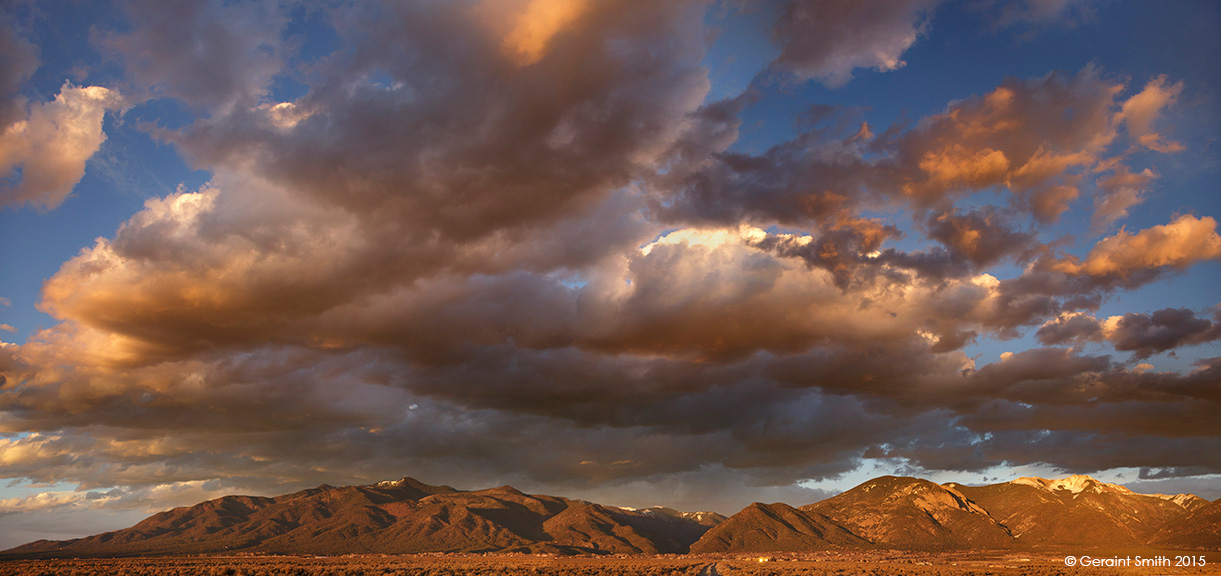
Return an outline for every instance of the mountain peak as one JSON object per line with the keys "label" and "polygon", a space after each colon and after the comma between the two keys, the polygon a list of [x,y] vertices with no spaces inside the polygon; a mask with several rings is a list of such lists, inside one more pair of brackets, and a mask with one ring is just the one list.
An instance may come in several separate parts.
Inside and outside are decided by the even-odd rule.
{"label": "mountain peak", "polygon": [[408,477],[364,486],[325,487],[272,498],[228,496],[157,514],[130,528],[63,542],[35,542],[6,551],[7,556],[102,556],[227,553],[242,552],[266,554],[405,554],[429,552],[475,552],[528,550],[555,553],[683,553],[713,525],[677,512],[663,519],[641,513],[618,513],[596,504],[543,495],[529,495],[509,486],[476,491],[459,491],[447,486],[431,486]]}
{"label": "mountain peak", "polygon": [[430,495],[456,493],[460,491],[447,485],[433,486],[411,477],[405,477],[398,480],[393,480],[381,481],[371,485],[372,488],[384,490],[405,490],[409,492],[414,492],[418,495]]}
{"label": "mountain peak", "polygon": [[418,482],[414,478],[406,477],[399,480],[390,480],[377,482],[374,486],[381,488],[394,488],[401,487],[405,485],[412,485]]}
{"label": "mountain peak", "polygon": [[1083,492],[1101,493],[1105,492],[1126,494],[1133,493],[1128,488],[1115,484],[1101,482],[1087,475],[1073,475],[1060,479],[1047,479],[1039,477],[1022,477],[1012,481],[1011,484],[1025,485],[1052,492],[1061,491],[1067,491],[1077,495]]}

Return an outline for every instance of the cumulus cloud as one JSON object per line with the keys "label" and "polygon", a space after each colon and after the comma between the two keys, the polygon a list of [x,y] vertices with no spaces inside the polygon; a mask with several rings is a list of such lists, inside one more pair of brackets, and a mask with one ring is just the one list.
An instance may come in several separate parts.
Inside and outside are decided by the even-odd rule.
{"label": "cumulus cloud", "polygon": [[1176,152],[1184,149],[1181,144],[1167,140],[1155,130],[1154,125],[1163,109],[1173,104],[1183,89],[1182,81],[1167,86],[1167,77],[1163,75],[1151,80],[1142,91],[1134,95],[1124,102],[1119,118],[1123,121],[1131,138],[1143,146],[1161,152]]}
{"label": "cumulus cloud", "polygon": [[997,26],[1045,26],[1054,25],[1073,26],[1093,16],[1097,0],[1008,0],[1000,2],[1000,10],[997,20]]}
{"label": "cumulus cloud", "polygon": [[1103,78],[1097,70],[1089,66],[1073,76],[1056,73],[1028,81],[1010,80],[989,94],[955,104],[946,113],[924,120],[918,128],[896,142],[901,161],[894,169],[904,194],[919,205],[940,203],[952,195],[1001,185],[1014,192],[1014,202],[1030,211],[1042,223],[1056,220],[1076,197],[1082,172],[1100,161],[1103,153],[1117,136],[1113,124],[1116,97],[1123,89],[1122,84]]}
{"label": "cumulus cloud", "polygon": [[19,96],[21,88],[24,83],[39,65],[36,46],[20,36],[4,13],[0,12],[0,127],[7,127],[21,119],[24,114],[24,99]]}
{"label": "cumulus cloud", "polygon": [[[1114,234],[1076,258],[1041,226],[1074,209],[1078,194],[1096,184],[1095,217],[1108,226],[1138,202],[1154,177],[1118,152],[1141,138],[1140,110],[1165,110],[1168,79],[1157,86],[1161,104],[1125,104],[1123,84],[1095,68],[1009,81],[909,124],[874,130],[846,111],[828,110],[791,139],[758,153],[731,151],[752,94],[710,103],[702,2],[649,3],[631,11],[614,2],[488,1],[476,3],[365,3],[323,15],[341,46],[299,74],[307,89],[292,101],[273,102],[266,87],[292,63],[280,6],[200,1],[178,17],[157,5],[131,11],[132,30],[103,36],[142,91],[204,109],[188,127],[154,131],[212,174],[208,184],[152,199],[116,230],[66,261],[44,285],[40,307],[59,321],[20,344],[0,346],[0,423],[6,472],[41,482],[71,481],[121,499],[111,503],[187,501],[236,490],[275,493],[322,483],[370,482],[407,475],[474,488],[505,483],[570,495],[625,494],[643,488],[692,492],[666,502],[695,501],[717,487],[728,513],[757,488],[839,476],[878,454],[928,469],[985,469],[1006,462],[1082,466],[1133,465],[1130,438],[1159,452],[1143,466],[1221,468],[1221,462],[1198,459],[1201,415],[1216,411],[1217,360],[1203,361],[1192,373],[1157,372],[1063,346],[1104,342],[1135,355],[1213,340],[1218,321],[1174,310],[1101,321],[1091,316],[1107,297],[1220,256],[1214,218],[1182,214],[1165,225]],[[793,3],[777,32],[788,41],[775,67],[832,84],[859,68],[893,68],[923,30],[933,3]],[[1046,346],[989,360],[963,351],[973,340],[1028,334]],[[71,509],[79,500],[49,495],[46,504]],[[68,86],[60,96],[80,99],[87,89]],[[252,21],[272,23],[248,35]]]}
{"label": "cumulus cloud", "polygon": [[1078,312],[1069,312],[1046,322],[1041,326],[1036,333],[1038,340],[1045,345],[1061,344],[1077,340],[1100,340],[1103,334],[1102,323],[1092,316]]}
{"label": "cumulus cloud", "polygon": [[1037,247],[1037,235],[1032,232],[1019,232],[1009,228],[1003,215],[991,208],[983,208],[964,213],[954,212],[940,214],[929,219],[929,237],[942,243],[957,257],[964,258],[980,267],[987,267],[1009,256],[1017,256],[1022,260],[1022,255],[1031,253]]}
{"label": "cumulus cloud", "polygon": [[1057,270],[1071,275],[1086,276],[1097,282],[1110,282],[1133,285],[1146,282],[1152,276],[1169,269],[1183,269],[1198,262],[1221,259],[1221,239],[1216,230],[1216,220],[1211,217],[1199,217],[1184,213],[1167,224],[1150,227],[1135,234],[1123,230],[1096,243],[1083,260],[1069,256],[1052,265]]}
{"label": "cumulus cloud", "polygon": [[[1151,177],[1143,172],[1133,174],[1120,159],[1107,156],[1108,148],[1122,137],[1115,125],[1123,115],[1118,99],[1125,85],[1107,78],[1093,66],[1074,74],[1055,73],[1029,80],[1010,79],[991,92],[952,103],[944,113],[927,117],[909,129],[898,125],[869,141],[819,125],[756,156],[711,148],[658,179],[658,188],[666,192],[660,212],[670,220],[731,222],[744,218],[799,224],[849,218],[860,206],[904,202],[921,211],[952,212],[952,202],[985,190],[1007,190],[1012,210],[1033,216],[1039,224],[1053,222],[1068,210],[1095,173],[1112,173],[1099,184],[1107,193],[1099,197],[1098,222],[1114,221],[1140,199],[1140,187]],[[988,218],[993,227],[1009,219],[996,212]]]}
{"label": "cumulus cloud", "polygon": [[1095,197],[1092,229],[1097,232],[1104,229],[1111,224],[1128,216],[1128,209],[1143,202],[1146,187],[1156,176],[1151,170],[1147,169],[1135,174],[1127,166],[1119,165],[1114,173],[1099,181],[1099,194]]}
{"label": "cumulus cloud", "polygon": [[904,67],[903,54],[923,33],[939,0],[865,1],[823,0],[790,0],[785,7],[783,15],[774,30],[775,37],[783,46],[781,53],[772,64],[773,68],[789,72],[801,79],[816,79],[832,87],[842,86],[851,80],[853,71],[859,67],[886,72]]}
{"label": "cumulus cloud", "polygon": [[170,6],[162,2],[143,0],[131,0],[124,3],[126,12],[131,21],[131,31],[124,33],[102,33],[97,40],[103,47],[119,57],[129,70],[135,84],[151,91],[152,95],[164,94],[204,110],[226,111],[239,102],[252,106],[265,94],[272,79],[283,67],[282,33],[288,21],[280,2],[193,0]]}
{"label": "cumulus cloud", "polygon": [[66,82],[53,101],[31,106],[26,117],[8,124],[0,135],[0,172],[4,177],[0,182],[0,205],[18,205],[27,204],[47,209],[60,205],[84,175],[87,160],[100,148],[106,137],[101,127],[106,112],[121,107],[123,100],[117,92],[98,86],[78,87]]}
{"label": "cumulus cloud", "polygon": [[1131,313],[1107,319],[1103,325],[1107,338],[1117,350],[1133,352],[1136,359],[1143,359],[1154,354],[1187,345],[1199,344],[1221,339],[1221,309],[1214,310],[1212,322],[1207,318],[1198,317],[1189,309],[1166,308],[1147,314]]}

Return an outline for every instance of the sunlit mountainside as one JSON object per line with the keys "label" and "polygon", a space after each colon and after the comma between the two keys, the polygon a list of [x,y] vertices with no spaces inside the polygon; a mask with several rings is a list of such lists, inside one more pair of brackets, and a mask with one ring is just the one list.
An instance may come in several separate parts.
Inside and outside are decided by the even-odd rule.
{"label": "sunlit mountainside", "polygon": [[36,541],[7,551],[9,557],[169,555],[249,552],[272,554],[349,554],[447,552],[511,552],[571,554],[639,554],[744,552],[804,552],[824,550],[909,550],[1020,549],[1061,545],[1143,546],[1221,549],[1217,520],[1221,504],[1189,495],[1146,495],[1080,475],[1057,481],[1031,477],[989,486],[941,485],[917,478],[885,476],[864,483],[837,496],[798,508],[782,504],[753,504],[729,518],[713,512],[683,512],[663,507],[632,509],[552,496],[525,494],[509,486],[473,491],[428,485],[411,478],[362,486],[323,486],[273,498],[229,496],[156,514],[128,529],[68,541]]}

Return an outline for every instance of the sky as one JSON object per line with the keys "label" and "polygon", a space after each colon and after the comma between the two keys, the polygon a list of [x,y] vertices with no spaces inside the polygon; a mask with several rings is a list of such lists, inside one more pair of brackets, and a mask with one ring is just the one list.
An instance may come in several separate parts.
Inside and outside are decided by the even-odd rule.
{"label": "sky", "polygon": [[227,494],[275,495],[318,485],[365,484],[407,476],[469,490],[500,485],[624,506],[664,505],[732,514],[753,500],[806,505],[883,473],[974,483],[1085,473],[1141,491],[1221,497],[1221,204],[1218,200],[1221,4],[1205,0],[784,0],[154,1],[14,0],[0,6],[0,547],[124,528],[153,512]]}

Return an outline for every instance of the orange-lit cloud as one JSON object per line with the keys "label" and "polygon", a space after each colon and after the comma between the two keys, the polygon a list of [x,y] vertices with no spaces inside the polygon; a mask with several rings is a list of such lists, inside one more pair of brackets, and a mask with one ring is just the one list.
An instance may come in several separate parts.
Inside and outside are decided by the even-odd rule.
{"label": "orange-lit cloud", "polygon": [[1011,81],[982,97],[954,104],[946,113],[925,120],[920,128],[903,138],[899,146],[908,164],[900,173],[904,193],[923,205],[941,203],[946,197],[1002,185],[1015,193],[1015,202],[1025,205],[1041,222],[1055,221],[1078,195],[1077,185],[1081,173],[1101,161],[1103,152],[1117,137],[1112,118],[1118,112],[1115,100],[1123,85],[1103,79],[1095,69],[1086,68],[1072,78],[1056,74],[1022,83]]}
{"label": "orange-lit cloud", "polygon": [[1143,201],[1145,188],[1157,177],[1151,170],[1147,169],[1135,174],[1127,166],[1119,165],[1114,174],[1101,180],[1099,184],[1099,193],[1094,202],[1095,209],[1092,221],[1093,229],[1098,232],[1110,224],[1127,216],[1129,209]]}
{"label": "orange-lit cloud", "polygon": [[[1117,295],[1221,258],[1214,214],[1185,215],[1135,233],[1107,231],[1151,193],[1180,84],[1160,78],[1136,92],[1102,67],[998,81],[973,94],[948,94],[917,119],[889,127],[864,122],[861,110],[814,106],[792,136],[757,150],[742,140],[751,111],[773,80],[841,85],[862,69],[897,70],[935,16],[938,2],[784,2],[773,30],[780,54],[745,93],[710,103],[706,2],[488,1],[362,3],[320,14],[342,48],[306,65],[293,59],[285,6],[205,1],[182,11],[152,1],[131,4],[131,30],[97,35],[140,93],[202,110],[189,125],[150,129],[211,179],[149,200],[114,231],[69,258],[42,285],[40,308],[57,322],[17,344],[0,345],[0,452],[12,477],[121,487],[115,507],[153,501],[182,503],[231,491],[279,491],[327,482],[370,482],[403,475],[569,491],[664,485],[698,486],[730,503],[741,494],[723,486],[778,485],[849,473],[872,446],[903,466],[980,470],[1010,464],[1195,466],[1221,472],[1221,450],[1188,415],[1215,413],[1220,359],[1203,358],[1186,371],[1132,367],[1132,361],[1214,342],[1219,318],[1180,307],[1095,318]],[[20,107],[22,119],[72,117],[85,137],[57,158],[81,167],[100,141],[100,119],[116,102],[68,85],[56,102]],[[1014,23],[1040,23],[1063,16],[1073,2],[1020,4]],[[0,502],[15,511],[75,507],[79,501],[51,496]],[[992,338],[1014,345],[1002,359],[973,353],[971,345]],[[292,98],[269,88],[289,76],[307,87]],[[1136,462],[1128,446],[1137,440],[1155,455]]]}
{"label": "orange-lit cloud", "polygon": [[[1009,169],[1009,162],[1003,151],[987,148],[976,151],[968,151],[960,146],[952,146],[945,149],[927,152],[919,163],[919,167],[927,176],[925,189],[940,197],[946,190],[968,188],[984,188],[1002,182]],[[914,195],[920,194],[919,189],[913,185],[906,185],[905,192]]]}
{"label": "orange-lit cloud", "polygon": [[1123,230],[1098,242],[1083,261],[1071,257],[1056,264],[1058,270],[1072,274],[1082,274],[1099,277],[1116,277],[1124,279],[1163,267],[1181,269],[1201,261],[1221,259],[1221,236],[1216,231],[1217,223],[1214,218],[1183,214],[1168,224],[1156,226],[1131,234]]}
{"label": "orange-lit cloud", "polygon": [[[509,17],[511,28],[504,38],[503,45],[505,51],[521,66],[533,64],[543,57],[554,37],[587,12],[590,0],[527,0],[523,2],[514,2]],[[484,9],[491,9],[488,5],[507,4],[499,0],[487,0]]]}
{"label": "orange-lit cloud", "polygon": [[15,205],[28,204],[47,209],[59,206],[84,175],[86,162],[100,148],[106,137],[102,130],[103,117],[108,110],[116,110],[123,104],[119,93],[100,86],[78,87],[65,83],[54,101],[31,106],[27,117],[0,128],[0,175],[12,179],[16,170],[21,169],[15,184],[0,184],[0,205]]}
{"label": "orange-lit cloud", "polygon": [[1134,95],[1123,103],[1122,111],[1116,118],[1124,122],[1131,137],[1145,147],[1161,152],[1177,152],[1184,149],[1181,144],[1167,139],[1156,131],[1154,125],[1165,108],[1173,104],[1183,89],[1182,81],[1167,85],[1168,79],[1164,75],[1151,80],[1142,91]]}

